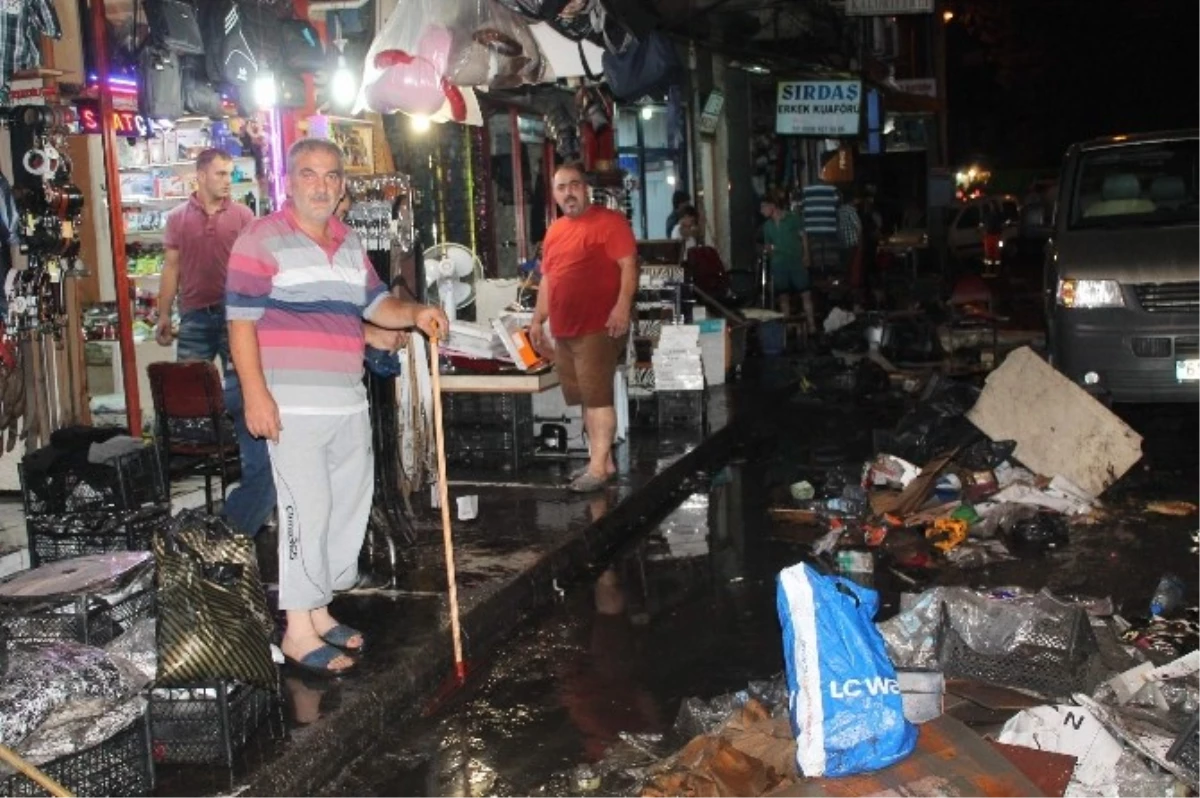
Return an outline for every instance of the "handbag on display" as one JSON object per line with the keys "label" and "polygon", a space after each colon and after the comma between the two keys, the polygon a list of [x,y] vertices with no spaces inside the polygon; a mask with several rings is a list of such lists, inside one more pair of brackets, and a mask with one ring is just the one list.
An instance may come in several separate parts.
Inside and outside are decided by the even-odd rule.
{"label": "handbag on display", "polygon": [[139,91],[139,106],[142,114],[155,119],[176,119],[184,115],[181,69],[178,56],[173,53],[153,47],[144,47],[138,55]]}
{"label": "handbag on display", "polygon": [[604,77],[614,97],[621,101],[633,102],[644,96],[664,93],[671,85],[680,81],[682,76],[682,65],[671,41],[660,33],[651,33],[647,38],[633,42],[621,54],[606,50],[602,60]]}
{"label": "handbag on display", "polygon": [[208,80],[203,57],[195,56],[181,57],[181,80],[183,105],[186,112],[217,119],[225,116],[222,99],[218,89]]}
{"label": "handbag on display", "polygon": [[205,52],[196,7],[187,0],[145,0],[144,7],[152,41],[158,46],[179,54],[199,55]]}
{"label": "handbag on display", "polygon": [[320,37],[315,27],[304,19],[287,19],[282,21],[282,29],[283,56],[286,66],[302,72],[314,72],[323,68],[326,63],[326,54]]}

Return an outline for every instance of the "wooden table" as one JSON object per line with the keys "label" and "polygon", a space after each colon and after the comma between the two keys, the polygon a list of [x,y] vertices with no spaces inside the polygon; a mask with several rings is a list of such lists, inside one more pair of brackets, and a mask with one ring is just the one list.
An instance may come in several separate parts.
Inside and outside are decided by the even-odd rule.
{"label": "wooden table", "polygon": [[500,374],[485,374],[455,373],[442,375],[439,382],[444,393],[506,393],[537,394],[559,385],[559,380],[555,369],[549,369],[537,374],[520,373]]}

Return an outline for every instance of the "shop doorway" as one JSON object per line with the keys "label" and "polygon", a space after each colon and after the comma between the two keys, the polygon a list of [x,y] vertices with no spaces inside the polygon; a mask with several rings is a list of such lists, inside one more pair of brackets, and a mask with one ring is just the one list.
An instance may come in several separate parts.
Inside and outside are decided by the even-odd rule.
{"label": "shop doorway", "polygon": [[637,240],[666,239],[671,231],[666,229],[667,220],[672,211],[672,196],[676,190],[688,190],[686,155],[685,145],[680,140],[673,147],[667,106],[658,104],[620,106],[617,113],[616,143],[620,168],[626,172],[626,186],[632,226]]}
{"label": "shop doorway", "polygon": [[488,136],[490,148],[490,190],[495,249],[496,277],[509,278],[517,276],[519,264],[533,257],[536,246],[543,239],[547,225],[549,166],[546,156],[546,134],[544,120],[512,109],[494,111],[487,119]]}

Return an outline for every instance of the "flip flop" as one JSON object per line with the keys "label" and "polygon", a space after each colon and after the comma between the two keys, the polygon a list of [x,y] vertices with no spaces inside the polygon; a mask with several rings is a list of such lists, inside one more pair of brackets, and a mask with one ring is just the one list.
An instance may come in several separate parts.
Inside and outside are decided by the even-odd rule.
{"label": "flip flop", "polygon": [[567,487],[568,491],[575,493],[590,493],[603,489],[606,484],[610,481],[611,477],[600,478],[593,475],[589,472],[587,472],[573,480]]}
{"label": "flip flop", "polygon": [[331,669],[329,666],[332,661],[341,656],[347,656],[346,652],[332,645],[323,645],[297,660],[285,654],[285,664],[302,672],[308,674],[332,678],[345,675],[355,670],[357,665],[339,669]]}
{"label": "flip flop", "polygon": [[[365,644],[365,637],[357,630],[347,625],[339,623],[333,627],[321,636],[325,642],[342,650],[347,653],[354,654],[361,653]],[[352,647],[348,645],[351,639],[357,635],[363,641],[357,646]]]}

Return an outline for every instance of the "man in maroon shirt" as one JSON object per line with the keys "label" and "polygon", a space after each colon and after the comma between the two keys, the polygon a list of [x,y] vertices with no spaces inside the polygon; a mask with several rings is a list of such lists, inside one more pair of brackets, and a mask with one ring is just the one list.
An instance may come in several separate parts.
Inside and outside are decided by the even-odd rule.
{"label": "man in maroon shirt", "polygon": [[162,346],[171,344],[171,309],[178,295],[180,315],[176,360],[211,360],[220,356],[225,376],[225,405],[234,418],[241,460],[241,477],[237,487],[227,496],[223,512],[233,526],[246,535],[254,536],[267,521],[277,502],[266,443],[248,434],[243,415],[240,385],[230,357],[225,311],[227,265],[234,242],[255,217],[248,207],[231,199],[233,160],[228,153],[214,148],[203,151],[196,160],[197,188],[187,202],[170,211],[164,233],[165,255],[158,302],[159,318],[155,337]]}
{"label": "man in maroon shirt", "polygon": [[617,363],[625,347],[638,280],[636,241],[624,215],[590,204],[584,169],[574,164],[559,166],[553,181],[554,198],[564,214],[550,226],[543,243],[543,277],[531,326],[531,339],[536,348],[545,349],[547,341],[543,324],[549,320],[554,343],[554,358],[566,404],[583,406],[583,418],[590,449],[589,466],[575,475],[568,489],[579,493],[599,490],[616,472],[611,450],[616,428],[613,385]]}

